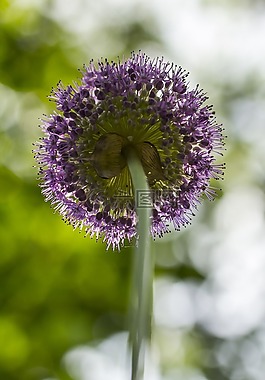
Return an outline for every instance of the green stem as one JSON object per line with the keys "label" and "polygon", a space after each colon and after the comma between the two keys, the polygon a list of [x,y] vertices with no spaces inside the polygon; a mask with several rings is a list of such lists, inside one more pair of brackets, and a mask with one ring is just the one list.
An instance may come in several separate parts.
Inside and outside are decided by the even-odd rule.
{"label": "green stem", "polygon": [[150,205],[144,206],[141,202],[143,198],[150,199],[150,192],[148,184],[141,161],[137,153],[133,148],[129,147],[126,153],[127,163],[131,176],[134,190],[135,204],[138,221],[137,229],[138,235],[138,243],[134,253],[133,283],[132,286],[132,298],[133,316],[131,332],[132,348],[132,373],[131,380],[139,380],[143,379],[144,373],[144,367],[145,345],[151,334],[152,310],[153,286],[153,261],[150,246],[150,225],[151,209]]}

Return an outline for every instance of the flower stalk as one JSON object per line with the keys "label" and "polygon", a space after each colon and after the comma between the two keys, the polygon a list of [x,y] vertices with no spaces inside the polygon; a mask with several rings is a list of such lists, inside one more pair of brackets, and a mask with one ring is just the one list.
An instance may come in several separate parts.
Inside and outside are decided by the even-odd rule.
{"label": "flower stalk", "polygon": [[131,380],[139,380],[143,379],[144,373],[144,366],[145,346],[151,336],[152,310],[153,286],[153,261],[150,243],[151,207],[141,207],[139,201],[141,198],[141,194],[148,195],[149,189],[148,182],[140,159],[137,153],[133,148],[129,147],[126,155],[128,167],[131,175],[134,192],[135,204],[138,223],[137,229],[138,233],[138,243],[135,248],[134,255],[132,294],[132,321],[131,332],[132,354],[132,371]]}

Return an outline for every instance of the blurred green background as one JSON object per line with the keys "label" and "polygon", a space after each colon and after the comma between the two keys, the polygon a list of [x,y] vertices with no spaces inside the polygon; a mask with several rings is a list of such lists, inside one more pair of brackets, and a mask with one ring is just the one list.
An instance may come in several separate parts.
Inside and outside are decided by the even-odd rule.
{"label": "blurred green background", "polygon": [[264,87],[265,71],[265,1],[233,1],[129,0],[76,0],[1,0],[0,5],[0,313],[0,380],[74,380],[129,379],[129,371],[120,355],[125,352],[127,315],[132,255],[131,247],[126,247],[119,252],[106,251],[103,243],[92,240],[66,226],[43,200],[36,180],[37,169],[33,167],[32,143],[40,137],[39,118],[53,110],[54,105],[48,102],[47,96],[59,80],[67,84],[79,79],[78,68],[92,59],[128,57],[131,51],[141,49],[154,58],[161,55],[190,71],[191,86],[198,83],[207,91],[216,111],[218,121],[224,124],[228,136],[225,160],[227,167],[222,195],[213,203],[204,201],[190,227],[178,233],[174,232],[153,244],[156,257],[156,274],[154,312],[155,326],[153,339],[155,355],[146,379],[181,380],[263,380],[265,371],[265,237],[264,229],[265,141],[265,91]]}

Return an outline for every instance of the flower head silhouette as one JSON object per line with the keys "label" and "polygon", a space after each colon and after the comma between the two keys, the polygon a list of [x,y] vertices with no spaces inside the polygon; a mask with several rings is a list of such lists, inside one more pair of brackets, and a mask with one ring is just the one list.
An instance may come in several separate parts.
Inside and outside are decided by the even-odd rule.
{"label": "flower head silhouette", "polygon": [[92,62],[82,70],[82,83],[65,87],[61,84],[52,92],[51,98],[56,101],[57,111],[41,122],[44,135],[35,148],[35,156],[39,166],[40,186],[45,197],[63,216],[74,227],[84,228],[88,235],[102,237],[108,246],[119,247],[137,235],[137,219],[133,186],[126,159],[126,151],[132,147],[139,156],[150,187],[150,193],[145,195],[152,209],[151,234],[155,237],[167,232],[170,222],[177,229],[189,223],[203,192],[211,199],[215,195],[209,184],[211,178],[220,178],[222,174],[222,166],[215,163],[214,153],[220,151],[223,145],[222,128],[216,122],[212,107],[204,104],[208,97],[199,88],[189,89],[186,81],[187,73],[181,68],[159,58],[152,60],[141,52],[122,62],[99,61],[96,65]]}

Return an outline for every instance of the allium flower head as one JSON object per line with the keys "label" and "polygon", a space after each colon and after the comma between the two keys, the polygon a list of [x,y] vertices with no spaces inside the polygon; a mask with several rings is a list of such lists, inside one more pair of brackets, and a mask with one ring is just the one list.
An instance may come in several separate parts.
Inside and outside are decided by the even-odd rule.
{"label": "allium flower head", "polygon": [[65,87],[59,84],[50,97],[55,100],[58,110],[42,122],[44,136],[38,144],[35,150],[43,194],[71,225],[85,229],[86,233],[106,241],[108,246],[119,247],[136,236],[137,215],[132,182],[126,159],[126,152],[129,146],[136,151],[142,163],[150,188],[149,200],[152,206],[151,234],[155,237],[167,232],[170,222],[177,229],[189,222],[203,192],[211,199],[215,193],[209,186],[210,179],[222,177],[222,165],[216,165],[213,153],[217,152],[223,147],[222,129],[216,122],[212,108],[204,104],[207,98],[199,88],[189,89],[186,81],[187,73],[181,68],[158,58],[153,60],[139,52],[123,62],[99,61],[96,65],[92,62],[83,70],[81,83]]}

